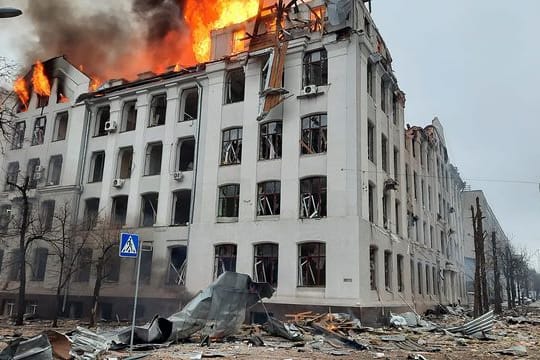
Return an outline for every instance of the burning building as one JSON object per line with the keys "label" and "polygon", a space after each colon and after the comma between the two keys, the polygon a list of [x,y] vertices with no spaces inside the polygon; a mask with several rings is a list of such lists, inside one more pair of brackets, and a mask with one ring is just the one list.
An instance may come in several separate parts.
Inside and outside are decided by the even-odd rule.
{"label": "burning building", "polygon": [[[59,199],[56,194],[69,193],[74,203],[74,216],[81,222],[101,216],[128,231],[139,233],[143,242],[141,278],[141,317],[175,309],[186,291],[193,292],[205,287],[225,270],[251,274],[255,280],[270,282],[277,291],[266,307],[275,314],[309,308],[402,308],[407,303],[423,308],[440,303],[457,303],[464,295],[463,270],[463,242],[460,196],[463,184],[448,158],[442,127],[438,119],[426,127],[404,127],[405,97],[392,70],[392,57],[362,0],[258,1],[237,21],[213,24],[209,39],[195,42],[202,49],[196,65],[185,67],[173,64],[164,73],[141,73],[135,81],[111,80],[85,95],[90,79],[72,65],[62,84],[67,102],[58,101],[58,80],[53,81],[48,104],[36,87],[27,86],[28,104],[20,90],[22,127],[41,127],[43,150],[34,149],[15,128],[13,139],[19,146],[8,152],[3,164],[19,163],[8,174],[19,174],[34,156],[46,167],[35,189],[40,203]],[[132,299],[134,261],[117,260],[101,294],[101,317],[127,316]],[[89,284],[95,275],[88,266],[85,276],[73,278],[66,294],[67,313],[83,316],[89,312]],[[69,121],[63,142],[55,142],[56,124],[49,128],[37,119],[57,119],[63,112],[67,108]],[[46,276],[31,285],[28,298],[46,302]],[[7,208],[13,192],[7,187],[1,202]],[[7,290],[0,293],[7,305],[14,296]],[[1,274],[0,279],[9,288],[7,274]],[[45,260],[44,273],[55,266]],[[364,312],[364,319],[376,313]]]}

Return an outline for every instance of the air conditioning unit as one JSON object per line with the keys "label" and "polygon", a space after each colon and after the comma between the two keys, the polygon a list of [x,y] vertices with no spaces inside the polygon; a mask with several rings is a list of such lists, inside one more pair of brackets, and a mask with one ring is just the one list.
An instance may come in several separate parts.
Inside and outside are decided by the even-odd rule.
{"label": "air conditioning unit", "polygon": [[318,87],[315,85],[306,85],[302,90],[300,95],[303,96],[315,96],[318,92]]}
{"label": "air conditioning unit", "polygon": [[113,180],[113,187],[120,188],[124,185],[125,181],[124,179],[120,179],[118,178]]}
{"label": "air conditioning unit", "polygon": [[173,173],[173,179],[180,182],[181,181],[183,180],[184,176],[184,174],[180,171],[178,171]]}
{"label": "air conditioning unit", "polygon": [[117,125],[116,121],[114,121],[110,120],[112,121],[107,121],[105,124],[105,131],[112,132],[116,131],[117,127]]}

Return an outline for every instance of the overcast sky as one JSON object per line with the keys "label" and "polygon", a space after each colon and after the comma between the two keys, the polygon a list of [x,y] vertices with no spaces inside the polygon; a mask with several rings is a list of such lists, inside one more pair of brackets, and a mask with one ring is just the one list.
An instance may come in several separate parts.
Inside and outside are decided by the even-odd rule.
{"label": "overcast sky", "polygon": [[[463,0],[445,1],[423,0],[373,0],[373,17],[394,59],[393,66],[401,88],[407,94],[406,121],[412,125],[426,125],[437,115],[444,126],[447,146],[451,160],[459,169],[463,178],[474,189],[483,190],[502,227],[517,246],[525,246],[533,252],[540,248],[540,233],[537,227],[540,222],[540,120],[538,114],[540,110],[540,50],[538,38],[540,34],[540,0],[522,0],[518,2],[498,0]],[[0,54],[17,59],[21,55],[15,45],[18,41],[28,41],[33,37],[24,25],[25,18],[0,19]],[[26,1],[0,0],[0,6],[18,6]]]}

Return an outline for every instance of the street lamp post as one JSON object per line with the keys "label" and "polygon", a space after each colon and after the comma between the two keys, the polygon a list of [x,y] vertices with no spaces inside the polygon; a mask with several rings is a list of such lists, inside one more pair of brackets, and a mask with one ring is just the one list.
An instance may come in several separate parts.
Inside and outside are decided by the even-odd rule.
{"label": "street lamp post", "polygon": [[14,8],[0,8],[0,18],[7,18],[16,17],[22,14],[22,11],[18,9]]}

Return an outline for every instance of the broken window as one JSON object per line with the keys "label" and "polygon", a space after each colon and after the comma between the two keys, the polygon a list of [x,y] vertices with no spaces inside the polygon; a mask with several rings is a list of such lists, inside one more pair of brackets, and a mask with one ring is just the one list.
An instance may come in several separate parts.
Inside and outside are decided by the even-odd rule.
{"label": "broken window", "polygon": [[411,193],[410,192],[410,178],[409,180],[410,174],[410,169],[408,164],[406,164],[405,167],[405,172],[406,190],[407,194]]}
{"label": "broken window", "polygon": [[110,108],[109,106],[99,107],[98,109],[96,117],[96,123],[94,135],[96,137],[107,135],[107,131],[105,130],[106,124],[110,119]]}
{"label": "broken window", "polygon": [[32,264],[32,281],[43,281],[45,277],[45,274],[48,256],[48,248],[36,248],[34,252],[34,256]]}
{"label": "broken window", "polygon": [[[4,205],[0,206],[0,233],[5,233],[8,229],[12,216],[12,209],[11,205]],[[1,265],[0,268],[1,270]]]}
{"label": "broken window", "polygon": [[371,290],[377,290],[377,247],[374,246],[370,246],[369,251],[369,255],[370,277],[370,286]]}
{"label": "broken window", "polygon": [[43,116],[36,119],[34,123],[34,128],[33,128],[31,145],[34,146],[43,144],[44,140],[45,133],[46,127],[46,117]]}
{"label": "broken window", "polygon": [[424,190],[425,186],[425,182],[422,178],[420,185],[421,201],[423,206],[425,206],[425,192]]}
{"label": "broken window", "polygon": [[389,229],[389,220],[388,216],[389,214],[389,210],[388,206],[389,198],[386,193],[384,193],[382,198],[382,202],[383,220],[383,226],[385,229]]}
{"label": "broken window", "polygon": [[21,121],[16,123],[13,131],[11,149],[13,150],[22,148],[24,143],[25,133],[26,124],[25,121]]}
{"label": "broken window", "polygon": [[10,252],[10,259],[8,279],[10,281],[19,281],[20,277],[20,268],[23,263],[20,249],[15,249]]}
{"label": "broken window", "polygon": [[129,179],[131,176],[133,157],[133,147],[126,147],[124,148],[120,148],[118,158],[118,162],[117,177],[121,179]]}
{"label": "broken window", "polygon": [[368,188],[368,206],[369,214],[368,212],[369,217],[368,218],[371,223],[375,223],[375,187],[376,186],[371,183],[369,183]]}
{"label": "broken window", "polygon": [[266,181],[258,184],[258,207],[257,216],[280,215],[280,181]]}
{"label": "broken window", "polygon": [[394,156],[393,160],[394,160],[393,168],[394,166],[394,171],[393,175],[395,180],[399,181],[398,176],[400,175],[399,172],[399,151],[395,146],[393,152]]}
{"label": "broken window", "polygon": [[298,264],[298,286],[303,287],[321,287],[325,286],[326,264],[325,243],[312,242],[310,243],[298,244],[298,251],[299,255]]}
{"label": "broken window", "polygon": [[413,191],[414,199],[417,199],[417,190],[418,184],[417,179],[417,175],[416,171],[413,171]]}
{"label": "broken window", "polygon": [[233,244],[223,244],[221,245],[216,245],[215,248],[214,274],[214,279],[219,277],[223,273],[227,271],[236,271],[237,246]]}
{"label": "broken window", "polygon": [[27,171],[26,173],[29,179],[28,188],[30,189],[34,189],[37,187],[37,183],[38,183],[42,176],[42,169],[40,165],[40,159],[38,158],[33,158],[28,161],[27,167]]}
{"label": "broken window", "polygon": [[311,177],[300,180],[300,218],[319,218],[327,216],[327,186],[326,177]]}
{"label": "broken window", "polygon": [[92,155],[91,162],[90,177],[89,182],[101,182],[103,177],[105,158],[105,153],[104,151],[100,151],[98,152],[94,152]]}
{"label": "broken window", "polygon": [[159,126],[165,124],[166,115],[167,101],[166,94],[161,94],[153,96],[151,101],[150,108],[150,116],[149,123],[148,127]]}
{"label": "broken window", "polygon": [[392,291],[391,277],[392,275],[392,252],[387,250],[385,251],[384,252],[384,257],[385,285],[385,289],[388,291]]}
{"label": "broken window", "polygon": [[411,287],[411,293],[414,293],[415,285],[415,273],[414,266],[414,262],[411,258],[410,263],[410,269]]}
{"label": "broken window", "polygon": [[430,247],[433,248],[434,246],[434,240],[433,242],[434,236],[434,227],[432,226],[430,226]]}
{"label": "broken window", "polygon": [[278,277],[278,266],[279,248],[278,244],[266,243],[261,244],[254,245],[254,270],[253,268],[254,281],[259,282],[264,282],[268,283],[274,287],[277,287]]}
{"label": "broken window", "polygon": [[181,118],[180,116],[181,121],[190,121],[197,120],[198,116],[199,94],[197,88],[192,88],[183,91],[182,96],[182,107]]}
{"label": "broken window", "polygon": [[373,73],[373,66],[371,62],[369,61],[368,61],[366,74],[367,86],[367,91],[369,95],[373,98]]}
{"label": "broken window", "polygon": [[400,235],[401,225],[400,223],[401,217],[400,203],[397,199],[395,202],[395,226],[396,234]]}
{"label": "broken window", "polygon": [[49,96],[44,95],[36,94],[38,99],[37,108],[42,108],[47,106],[49,102]]}
{"label": "broken window", "polygon": [[226,77],[225,102],[227,104],[243,101],[244,100],[245,84],[245,75],[243,69],[239,68],[228,72]]}
{"label": "broken window", "polygon": [[80,282],[88,282],[90,278],[91,267],[92,261],[92,256],[93,252],[92,248],[85,247],[81,249],[78,260],[77,271],[75,278],[75,281]]}
{"label": "broken window", "polygon": [[190,218],[191,196],[191,190],[180,190],[173,193],[173,210],[172,225],[188,225]]}
{"label": "broken window", "polygon": [[141,249],[140,270],[140,281],[145,284],[149,284],[151,280],[152,267],[153,251],[153,247],[152,242],[143,242]]}
{"label": "broken window", "polygon": [[428,206],[430,211],[432,208],[432,192],[431,187],[432,186],[428,185]]}
{"label": "broken window", "polygon": [[375,127],[371,121],[368,121],[367,137],[368,151],[368,159],[375,164],[376,163],[375,158]]}
{"label": "broken window", "polygon": [[430,280],[431,274],[429,270],[429,267],[426,263],[425,267],[425,271],[426,289],[426,294],[428,294],[432,293],[432,290]]}
{"label": "broken window", "polygon": [[144,175],[146,176],[159,175],[161,172],[162,152],[163,146],[161,142],[157,142],[155,143],[151,143],[147,145],[146,154],[145,166],[145,170]]}
{"label": "broken window", "polygon": [[86,228],[90,230],[94,228],[97,222],[98,217],[99,213],[99,207],[100,199],[98,198],[90,198],[85,200],[85,212],[84,219],[86,224]]}
{"label": "broken window", "polygon": [[41,226],[43,231],[50,231],[52,228],[54,217],[55,204],[55,200],[46,200],[48,201],[43,201],[41,205],[41,220],[40,218]]}
{"label": "broken window", "polygon": [[306,154],[323,153],[327,151],[327,114],[318,114],[316,115],[312,115],[302,118],[302,128],[301,151],[302,154]]}
{"label": "broken window", "polygon": [[118,282],[119,280],[121,262],[121,258],[118,256],[119,250],[117,246],[116,246],[110,250],[108,258],[104,265],[104,281],[109,282]]}
{"label": "broken window", "polygon": [[179,139],[177,147],[178,154],[177,152],[178,165],[177,170],[180,171],[192,171],[194,166],[195,152],[195,140],[194,136],[189,138]]}
{"label": "broken window", "polygon": [[382,159],[381,164],[383,170],[387,172],[388,172],[388,141],[387,137],[383,134],[381,134],[381,155]]}
{"label": "broken window", "polygon": [[222,149],[221,164],[223,165],[240,164],[241,160],[242,150],[242,128],[232,128],[223,131],[222,140]]}
{"label": "broken window", "polygon": [[259,156],[259,160],[265,160],[281,158],[282,152],[282,121],[272,121],[260,125],[260,133]]}
{"label": "broken window", "polygon": [[418,294],[422,294],[423,291],[422,286],[422,265],[419,261],[417,264],[417,270],[418,282],[417,280],[418,286]]}
{"label": "broken window", "polygon": [[125,225],[126,221],[127,210],[128,200],[128,195],[120,195],[122,196],[117,196],[113,198],[112,209],[112,219],[111,219],[114,224],[121,225]]}
{"label": "broken window", "polygon": [[53,141],[56,141],[65,140],[67,132],[68,122],[68,112],[61,112],[56,115],[55,121],[55,125],[53,135]]}
{"label": "broken window", "polygon": [[403,280],[404,270],[404,259],[403,255],[397,255],[397,278],[398,292],[404,292],[404,284]]}
{"label": "broken window", "polygon": [[69,100],[66,95],[65,82],[64,78],[62,77],[57,77],[56,80],[57,89],[56,92],[56,102],[59,103],[65,103],[69,101]]}
{"label": "broken window", "polygon": [[122,121],[120,131],[123,132],[132,131],[136,129],[137,112],[136,101],[129,101],[124,104],[122,114]]}
{"label": "broken window", "polygon": [[381,97],[381,110],[386,113],[387,105],[387,89],[384,81],[381,79],[380,85]]}
{"label": "broken window", "polygon": [[311,85],[321,86],[322,85],[326,85],[328,82],[328,66],[327,53],[325,49],[321,49],[319,50],[313,51],[305,54],[303,61],[303,87]]}
{"label": "broken window", "polygon": [[219,189],[218,217],[238,217],[239,205],[239,198],[240,184],[231,184],[218,187]]}
{"label": "broken window", "polygon": [[444,255],[445,255],[447,250],[446,247],[446,243],[444,233],[445,232],[441,230],[440,233],[440,238],[441,248],[440,246],[441,254]]}
{"label": "broken window", "polygon": [[145,227],[153,226],[156,222],[157,211],[158,207],[158,193],[149,193],[142,195],[141,213],[140,226]]}
{"label": "broken window", "polygon": [[6,181],[6,188],[5,186],[6,191],[14,190],[15,186],[11,184],[17,184],[18,180],[19,172],[19,162],[9,162],[8,165]]}
{"label": "broken window", "polygon": [[322,30],[323,30],[323,22],[326,16],[326,7],[324,6],[318,6],[320,7],[315,7],[310,9],[310,24],[311,22],[310,30],[313,32],[318,32]]}
{"label": "broken window", "polygon": [[435,295],[439,295],[439,290],[437,277],[436,268],[434,267],[432,267],[432,272],[433,290],[433,294]]}
{"label": "broken window", "polygon": [[167,279],[167,285],[185,285],[186,264],[187,254],[187,246],[175,246],[169,248],[169,267]]}

